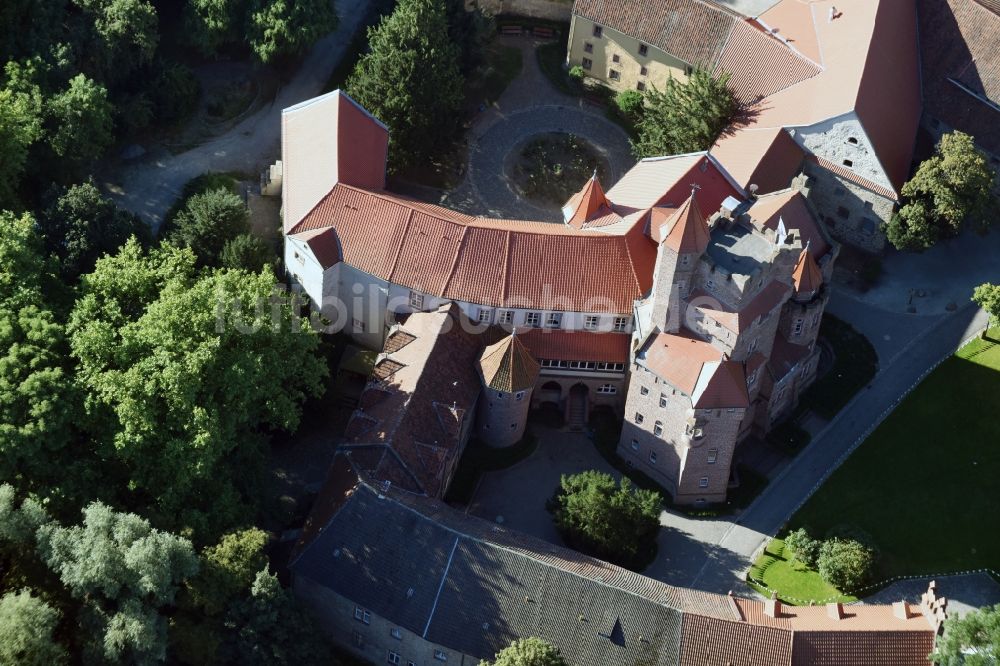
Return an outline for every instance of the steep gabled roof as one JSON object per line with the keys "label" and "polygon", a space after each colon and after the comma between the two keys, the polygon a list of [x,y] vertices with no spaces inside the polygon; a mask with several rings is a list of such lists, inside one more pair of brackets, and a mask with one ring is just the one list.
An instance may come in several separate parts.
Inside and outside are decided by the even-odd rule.
{"label": "steep gabled roof", "polygon": [[745,408],[749,406],[749,399],[747,391],[746,376],[742,364],[734,361],[723,360],[716,362],[707,362],[703,366],[692,396],[692,406],[701,409],[736,408]]}
{"label": "steep gabled roof", "polygon": [[479,367],[484,383],[488,388],[509,393],[526,390],[533,388],[538,377],[540,366],[515,333],[484,349],[479,361]]}
{"label": "steep gabled roof", "polygon": [[717,365],[723,360],[722,352],[707,342],[689,336],[666,333],[660,333],[650,340],[640,352],[639,357],[647,368],[672,386],[689,395],[693,395],[703,374],[705,365],[713,363]]}
{"label": "steep gabled roof", "polygon": [[809,251],[807,247],[802,250],[793,272],[793,280],[797,294],[809,293],[818,291],[822,285],[823,281],[822,274],[812,255]]}
{"label": "steep gabled roof", "polygon": [[580,229],[596,222],[603,222],[612,223],[618,220],[613,214],[612,206],[606,196],[595,172],[579,192],[573,195],[563,207],[562,211],[565,223],[574,228]]}

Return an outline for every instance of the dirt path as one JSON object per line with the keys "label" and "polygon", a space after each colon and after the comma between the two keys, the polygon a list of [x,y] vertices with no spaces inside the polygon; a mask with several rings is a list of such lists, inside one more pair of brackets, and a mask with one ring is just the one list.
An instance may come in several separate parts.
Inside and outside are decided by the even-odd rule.
{"label": "dirt path", "polygon": [[195,176],[211,171],[240,171],[256,176],[267,164],[273,163],[280,155],[280,110],[319,94],[349,45],[353,34],[367,13],[370,0],[337,0],[337,11],[340,18],[338,29],[317,42],[292,79],[280,88],[273,102],[239,123],[224,135],[183,153],[174,155],[162,149],[139,160],[124,163],[103,179],[105,188],[120,205],[138,214],[156,230],[164,215],[179,196],[185,183]]}

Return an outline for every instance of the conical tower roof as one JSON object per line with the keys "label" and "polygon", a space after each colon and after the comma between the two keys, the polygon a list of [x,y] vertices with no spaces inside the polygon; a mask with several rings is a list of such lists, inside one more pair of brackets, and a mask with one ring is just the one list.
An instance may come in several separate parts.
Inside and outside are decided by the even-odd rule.
{"label": "conical tower roof", "polygon": [[802,250],[793,272],[793,280],[797,294],[814,292],[820,289],[823,282],[822,274],[814,259],[809,251],[807,242],[807,246]]}
{"label": "conical tower roof", "polygon": [[704,218],[693,193],[677,210],[665,227],[671,229],[662,243],[679,254],[702,254],[706,249],[710,240],[709,230]]}
{"label": "conical tower roof", "polygon": [[562,209],[565,222],[576,229],[582,228],[587,221],[611,211],[611,206],[599,181],[595,171],[591,178],[587,181],[582,190],[571,197]]}
{"label": "conical tower roof", "polygon": [[479,361],[479,366],[485,385],[490,389],[511,393],[533,388],[538,378],[540,366],[514,333],[484,349]]}

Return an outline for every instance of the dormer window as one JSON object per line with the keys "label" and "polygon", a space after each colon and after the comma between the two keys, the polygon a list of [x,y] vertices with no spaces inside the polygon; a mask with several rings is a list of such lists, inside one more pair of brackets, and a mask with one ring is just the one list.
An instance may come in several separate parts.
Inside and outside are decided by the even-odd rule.
{"label": "dormer window", "polygon": [[843,159],[843,165],[849,168],[853,168],[853,161],[849,159],[845,159],[844,161]]}
{"label": "dormer window", "polygon": [[847,141],[851,144],[854,145],[858,145],[859,141],[856,137],[849,137]]}

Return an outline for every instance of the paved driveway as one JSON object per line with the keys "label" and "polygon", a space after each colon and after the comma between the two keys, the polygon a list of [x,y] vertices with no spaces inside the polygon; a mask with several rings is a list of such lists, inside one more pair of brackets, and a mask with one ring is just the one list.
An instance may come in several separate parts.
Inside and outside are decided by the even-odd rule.
{"label": "paved driveway", "polygon": [[315,96],[321,92],[333,70],[348,48],[352,35],[367,13],[370,0],[337,0],[336,7],[340,20],[337,29],[316,43],[292,79],[282,86],[271,105],[260,110],[223,135],[184,153],[173,155],[162,149],[143,159],[122,164],[117,170],[104,178],[104,186],[120,205],[138,214],[156,230],[188,180],[205,172],[222,171],[239,171],[256,174],[280,156],[280,113],[282,109]]}

